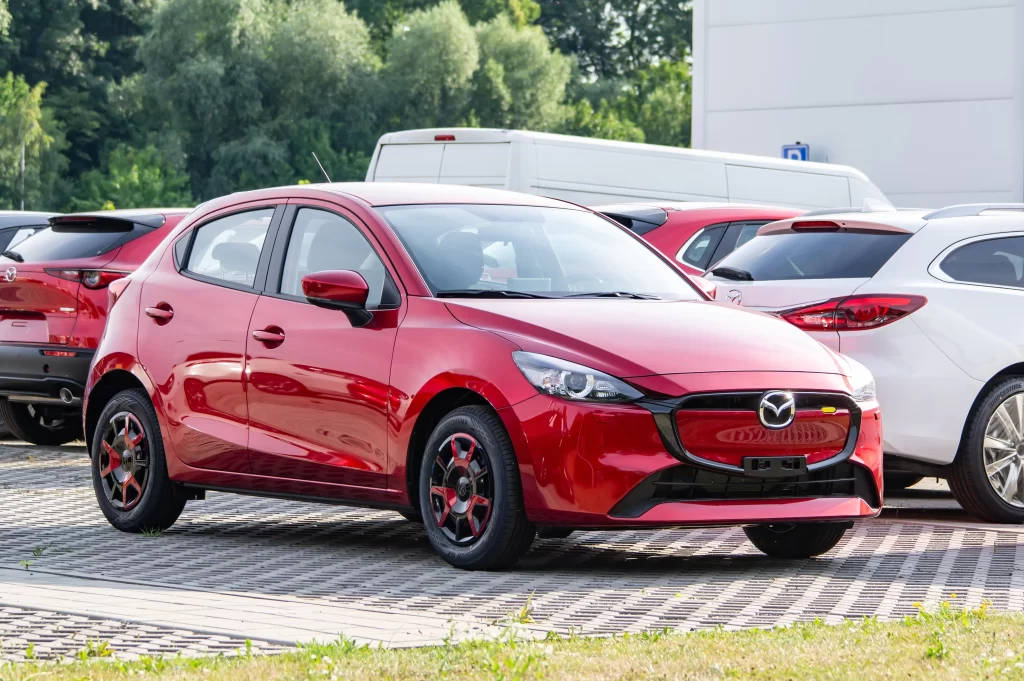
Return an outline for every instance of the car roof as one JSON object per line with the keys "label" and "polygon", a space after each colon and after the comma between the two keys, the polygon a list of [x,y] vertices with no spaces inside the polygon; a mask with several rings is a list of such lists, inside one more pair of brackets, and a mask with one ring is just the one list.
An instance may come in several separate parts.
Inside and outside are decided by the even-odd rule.
{"label": "car roof", "polygon": [[555,199],[504,190],[460,185],[376,182],[352,182],[311,185],[303,186],[358,198],[372,206],[469,203],[518,205],[563,208],[578,208],[575,204]]}
{"label": "car roof", "polygon": [[825,210],[815,211],[787,220],[787,222],[797,222],[805,220],[840,221],[848,221],[863,228],[871,224],[875,224],[881,227],[892,227],[910,233],[915,233],[927,224],[926,216],[932,211],[921,209],[899,209],[879,211],[860,211],[851,209],[832,211]]}

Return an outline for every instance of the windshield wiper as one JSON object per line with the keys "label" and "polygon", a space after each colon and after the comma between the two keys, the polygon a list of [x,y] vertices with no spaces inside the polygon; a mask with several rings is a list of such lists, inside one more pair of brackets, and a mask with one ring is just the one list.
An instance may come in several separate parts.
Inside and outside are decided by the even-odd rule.
{"label": "windshield wiper", "polygon": [[661,300],[661,298],[654,295],[621,291],[616,291],[612,292],[593,292],[573,294],[566,296],[568,298],[615,298],[628,299],[651,300]]}
{"label": "windshield wiper", "polygon": [[553,296],[549,296],[530,292],[493,289],[459,289],[455,290],[438,291],[435,297],[442,298],[530,298],[550,299]]}
{"label": "windshield wiper", "polygon": [[754,281],[753,276],[747,271],[742,269],[726,266],[725,266],[712,269],[710,274],[731,280],[744,281]]}
{"label": "windshield wiper", "polygon": [[24,263],[24,258],[20,254],[12,250],[4,250],[0,255],[7,258],[19,263]]}

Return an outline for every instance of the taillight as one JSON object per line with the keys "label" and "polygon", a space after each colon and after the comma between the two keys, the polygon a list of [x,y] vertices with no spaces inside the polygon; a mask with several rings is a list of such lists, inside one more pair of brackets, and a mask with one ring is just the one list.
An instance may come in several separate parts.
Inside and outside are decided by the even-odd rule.
{"label": "taillight", "polygon": [[108,288],[108,303],[107,307],[108,313],[127,288],[131,282],[131,279],[126,278],[122,278],[111,283]]}
{"label": "taillight", "polygon": [[89,289],[102,289],[107,287],[113,282],[121,279],[127,276],[127,272],[99,270],[53,269],[44,269],[46,273],[59,278],[67,280],[80,282]]}
{"label": "taillight", "polygon": [[454,142],[456,137],[452,134],[439,134],[434,137],[434,141],[450,141]]}
{"label": "taillight", "polygon": [[811,231],[834,232],[840,230],[840,225],[834,221],[816,220],[805,220],[792,223],[791,229],[795,231]]}
{"label": "taillight", "polygon": [[880,295],[858,295],[830,300],[822,303],[790,310],[780,313],[781,318],[806,331],[821,331],[832,330],[843,331],[878,328],[893,322],[921,308],[928,301],[924,296],[878,294]]}

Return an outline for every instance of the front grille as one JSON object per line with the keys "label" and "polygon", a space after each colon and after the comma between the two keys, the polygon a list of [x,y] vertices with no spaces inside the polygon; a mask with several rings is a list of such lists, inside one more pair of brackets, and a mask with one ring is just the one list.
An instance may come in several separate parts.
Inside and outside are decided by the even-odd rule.
{"label": "front grille", "polygon": [[770,456],[804,456],[809,470],[828,467],[848,459],[855,448],[860,426],[860,409],[848,395],[837,393],[793,392],[797,419],[784,429],[767,429],[758,421],[757,410],[764,391],[694,394],[672,399],[642,401],[642,405],[652,413],[667,450],[679,460],[705,469],[735,475],[743,475],[743,458]]}
{"label": "front grille", "polygon": [[701,469],[686,465],[675,466],[658,472],[641,482],[614,507],[610,514],[615,517],[636,518],[660,503],[670,502],[794,499],[840,497],[858,497],[876,509],[880,505],[876,488],[869,471],[859,464],[844,462],[829,467],[811,471],[799,476],[776,478],[765,478],[731,474]]}

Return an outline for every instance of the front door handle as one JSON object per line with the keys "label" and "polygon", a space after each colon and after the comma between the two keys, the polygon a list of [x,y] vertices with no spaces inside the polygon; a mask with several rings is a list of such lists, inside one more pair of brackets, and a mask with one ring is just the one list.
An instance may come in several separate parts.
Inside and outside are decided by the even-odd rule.
{"label": "front door handle", "polygon": [[285,339],[284,331],[276,331],[267,329],[269,330],[257,330],[253,331],[252,335],[255,340],[267,344],[277,344],[282,343]]}
{"label": "front door handle", "polygon": [[170,320],[173,318],[174,314],[173,310],[168,306],[164,305],[163,307],[148,307],[144,310],[146,315],[159,321],[165,322]]}

